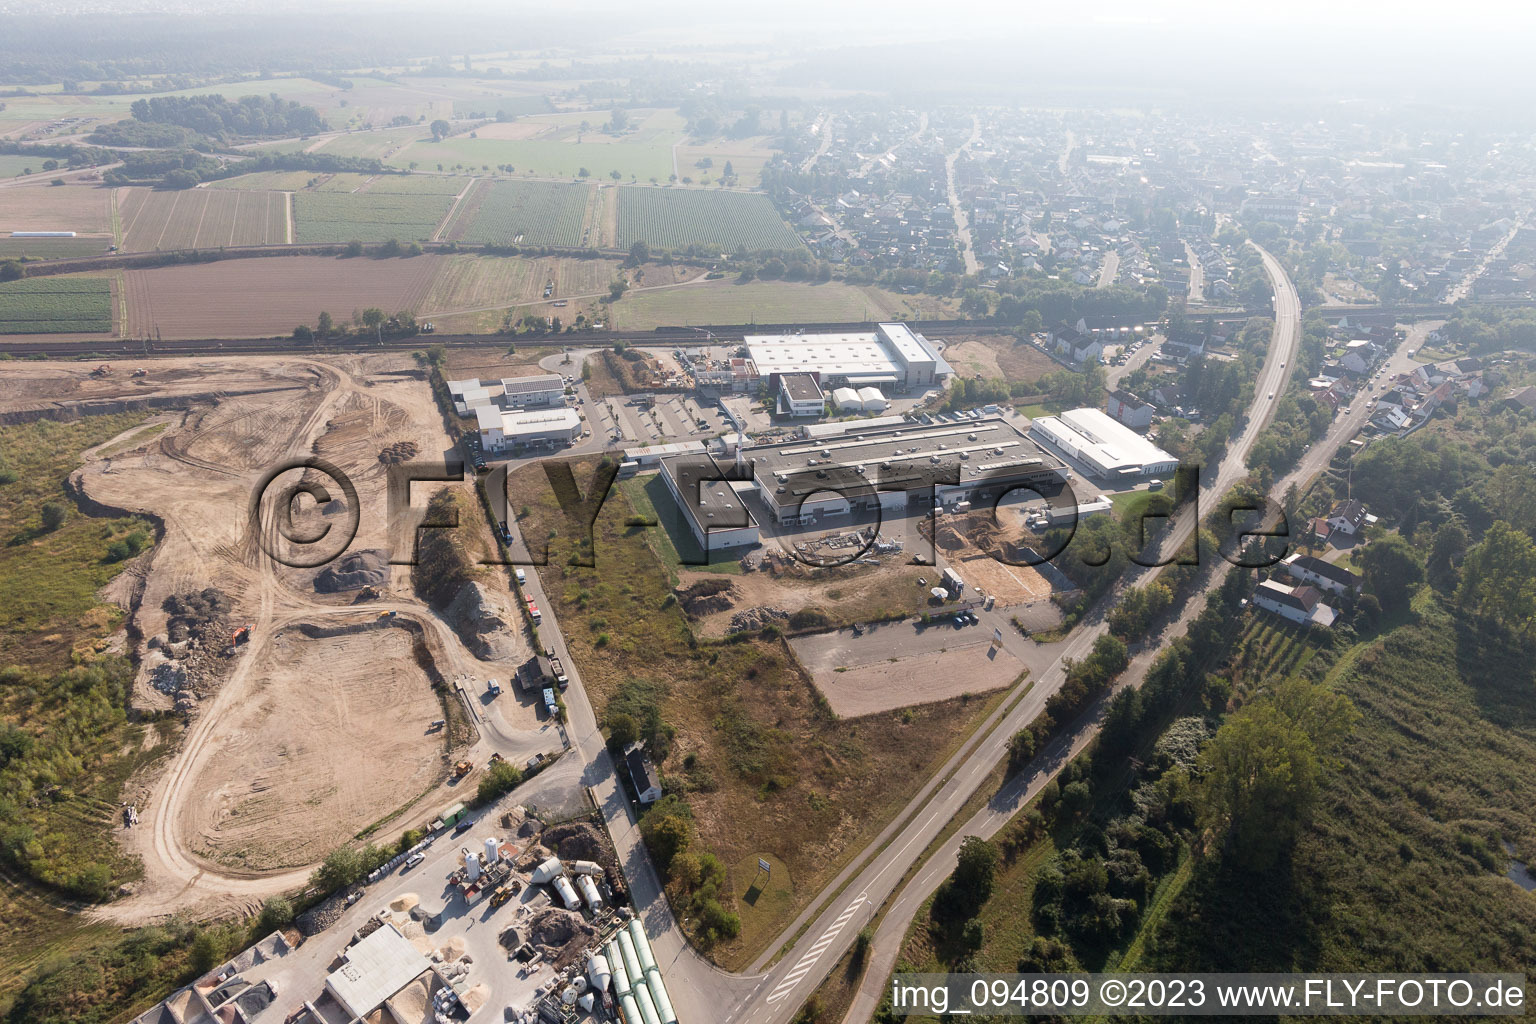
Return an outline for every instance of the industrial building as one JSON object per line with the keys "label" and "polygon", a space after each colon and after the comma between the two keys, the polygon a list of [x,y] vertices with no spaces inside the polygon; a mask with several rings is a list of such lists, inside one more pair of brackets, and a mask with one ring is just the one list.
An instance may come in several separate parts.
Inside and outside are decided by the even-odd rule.
{"label": "industrial building", "polygon": [[743,340],[760,379],[794,373],[816,373],[821,387],[894,387],[902,389],[926,388],[938,383],[954,372],[931,341],[900,323],[879,324],[873,332],[838,334],[809,334],[749,335]]}
{"label": "industrial building", "polygon": [[343,964],[326,977],[325,990],[353,1019],[365,1018],[422,974],[431,969],[431,962],[392,924],[386,923],[342,953]]}
{"label": "industrial building", "polygon": [[481,447],[485,452],[503,452],[513,448],[570,443],[578,439],[582,431],[582,421],[576,410],[567,407],[530,411],[505,412],[493,405],[485,405],[474,408]]}
{"label": "industrial building", "polygon": [[565,385],[562,377],[556,373],[515,378],[504,378],[500,382],[505,401],[504,406],[509,409],[536,408],[565,405]]}
{"label": "industrial building", "polygon": [[[663,479],[700,549],[708,555],[725,549],[752,547],[760,541],[758,524],[746,506],[745,495],[755,487],[748,474],[730,462],[719,463],[706,455],[684,455],[661,458],[660,465]],[[738,480],[728,479],[733,475],[744,477]]]}
{"label": "industrial building", "polygon": [[876,427],[852,421],[844,433],[785,445],[744,448],[737,457],[753,469],[758,495],[776,522],[808,524],[862,510],[904,515],[910,503],[953,505],[963,501],[995,501],[1011,490],[1037,490],[1048,495],[1071,476],[1067,468],[999,416],[965,422],[918,425],[909,422]]}
{"label": "industrial building", "polygon": [[807,440],[740,448],[734,463],[687,455],[660,459],[665,481],[701,547],[711,550],[757,544],[758,528],[746,501],[754,495],[778,523],[807,524],[864,510],[903,514],[910,503],[952,505],[965,501],[995,500],[1014,488],[1038,489],[1048,495],[1071,476],[1068,469],[999,416],[957,424],[916,425],[903,419],[876,425],[872,421],[843,423],[841,431],[826,430]]}
{"label": "industrial building", "polygon": [[816,374],[807,372],[783,373],[778,377],[778,398],[776,410],[778,415],[799,418],[823,416],[825,409],[825,396],[818,383]]}
{"label": "industrial building", "polygon": [[1170,475],[1177,467],[1180,460],[1098,409],[1083,408],[1032,420],[1030,434],[1062,454],[1080,462],[1096,477],[1112,481]]}

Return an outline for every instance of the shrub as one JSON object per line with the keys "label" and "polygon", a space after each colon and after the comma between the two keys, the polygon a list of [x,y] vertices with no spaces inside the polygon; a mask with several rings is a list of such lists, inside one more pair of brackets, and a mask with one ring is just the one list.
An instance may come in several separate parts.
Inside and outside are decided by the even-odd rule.
{"label": "shrub", "polygon": [[43,504],[41,510],[41,520],[43,529],[48,532],[53,532],[63,525],[67,512],[67,508],[64,503],[57,501],[48,501]]}
{"label": "shrub", "polygon": [[480,781],[477,788],[476,799],[479,804],[490,803],[515,788],[522,780],[521,771],[514,765],[506,761],[499,761],[492,765],[489,771]]}

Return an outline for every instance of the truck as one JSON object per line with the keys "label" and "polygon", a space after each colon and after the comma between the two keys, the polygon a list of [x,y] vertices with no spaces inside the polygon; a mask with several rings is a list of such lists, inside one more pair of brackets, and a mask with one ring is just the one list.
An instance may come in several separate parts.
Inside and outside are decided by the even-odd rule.
{"label": "truck", "polygon": [[527,580],[526,573],[524,569],[520,567],[514,569],[514,574],[516,581],[519,586],[525,585]]}
{"label": "truck", "polygon": [[958,597],[963,592],[965,584],[955,571],[951,568],[945,568],[943,572],[943,583],[946,590],[948,590],[952,597]]}
{"label": "truck", "polygon": [[560,658],[552,649],[548,649],[547,655],[550,671],[550,676],[562,690],[568,685],[568,677]]}

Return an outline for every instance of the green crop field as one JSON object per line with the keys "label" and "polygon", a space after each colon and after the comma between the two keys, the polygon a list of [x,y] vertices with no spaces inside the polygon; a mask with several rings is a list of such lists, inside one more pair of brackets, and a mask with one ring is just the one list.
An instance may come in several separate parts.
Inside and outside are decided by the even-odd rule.
{"label": "green crop field", "polygon": [[44,278],[0,284],[0,334],[111,332],[112,327],[111,294],[109,280],[102,278]]}
{"label": "green crop field", "polygon": [[470,242],[504,245],[524,244],[577,247],[582,244],[582,227],[591,189],[583,185],[548,182],[494,181],[480,186],[478,191],[467,198],[447,237]]}
{"label": "green crop field", "polygon": [[626,249],[639,240],[653,249],[682,249],[693,245],[706,246],[730,253],[740,250],[789,250],[801,248],[800,240],[784,222],[767,195],[738,192],[628,187],[619,189],[617,209],[617,247]]}
{"label": "green crop field", "polygon": [[545,113],[551,111],[551,105],[547,97],[538,95],[516,94],[500,94],[468,98],[456,98],[452,101],[454,117],[493,116],[499,111],[515,117]]}
{"label": "green crop field", "polygon": [[380,193],[347,193],[301,192],[294,195],[296,236],[298,242],[382,242],[393,238],[401,241],[428,240],[452,204],[452,197],[445,195],[400,195]]}

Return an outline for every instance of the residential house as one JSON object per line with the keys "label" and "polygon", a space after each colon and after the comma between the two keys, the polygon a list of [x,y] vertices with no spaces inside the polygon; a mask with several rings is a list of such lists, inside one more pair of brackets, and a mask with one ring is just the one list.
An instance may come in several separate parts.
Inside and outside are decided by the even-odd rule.
{"label": "residential house", "polygon": [[1150,428],[1155,408],[1132,393],[1121,390],[1116,390],[1109,393],[1106,400],[1106,412],[1120,422],[1134,429],[1143,430]]}
{"label": "residential house", "polygon": [[1102,353],[1104,344],[1065,322],[1061,322],[1051,329],[1048,335],[1048,341],[1056,353],[1071,362],[1079,365],[1098,361]]}
{"label": "residential house", "polygon": [[1327,518],[1327,522],[1332,529],[1350,536],[1355,536],[1367,526],[1377,522],[1379,517],[1369,514],[1363,503],[1355,499],[1349,499],[1335,503]]}
{"label": "residential house", "polygon": [[1270,580],[1259,583],[1253,599],[1255,605],[1294,623],[1331,627],[1337,617],[1336,610],[1322,602],[1322,595],[1316,588],[1304,585],[1293,587]]}
{"label": "residential house", "polygon": [[662,792],[659,780],[654,768],[641,747],[632,745],[625,754],[626,765],[640,803],[646,805],[653,803],[660,799]]}
{"label": "residential house", "polygon": [[1362,584],[1362,578],[1348,569],[1309,555],[1294,552],[1281,562],[1292,577],[1321,590],[1341,595],[1351,591],[1358,592]]}

